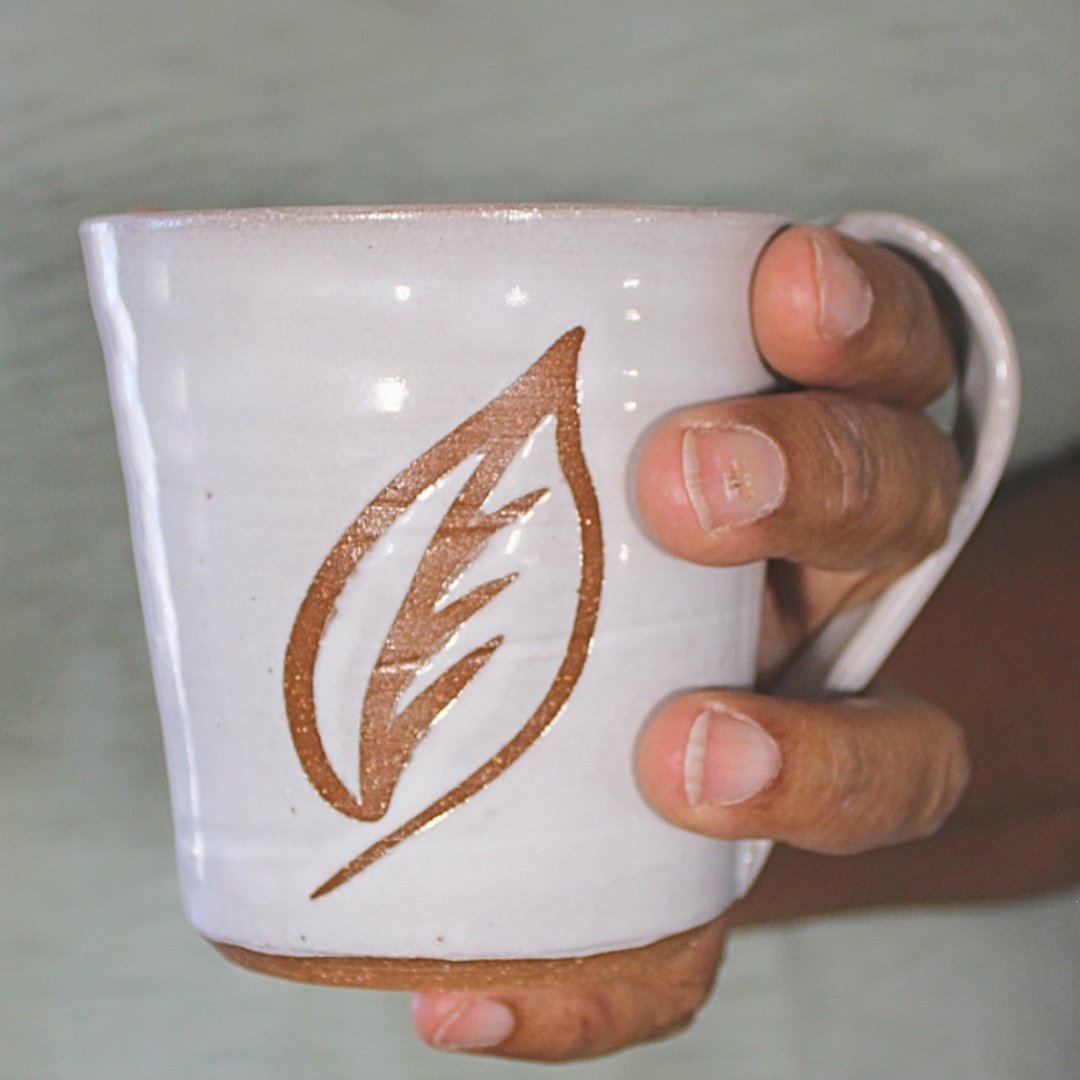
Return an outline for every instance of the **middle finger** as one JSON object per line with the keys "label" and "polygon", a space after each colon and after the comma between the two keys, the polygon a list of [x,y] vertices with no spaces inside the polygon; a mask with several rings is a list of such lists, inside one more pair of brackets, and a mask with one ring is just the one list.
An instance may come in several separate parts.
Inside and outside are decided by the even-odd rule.
{"label": "middle finger", "polygon": [[637,470],[637,502],[644,524],[663,547],[684,558],[708,565],[734,565],[766,558],[782,558],[829,570],[870,570],[911,565],[943,542],[958,493],[961,470],[955,445],[929,419],[916,411],[826,391],[806,391],[713,403],[685,410],[665,420],[645,444]]}

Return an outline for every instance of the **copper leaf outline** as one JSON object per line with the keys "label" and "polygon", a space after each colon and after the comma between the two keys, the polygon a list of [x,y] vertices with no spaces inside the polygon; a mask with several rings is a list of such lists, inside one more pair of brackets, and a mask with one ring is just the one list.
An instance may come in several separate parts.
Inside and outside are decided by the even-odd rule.
{"label": "copper leaf outline", "polygon": [[[603,543],[598,500],[583,452],[577,393],[578,359],[585,331],[579,326],[560,337],[521,377],[400,472],[365,508],[333,547],[315,576],[298,611],[286,651],[284,677],[286,708],[293,743],[306,775],[321,797],[343,815],[366,821],[381,819],[414,748],[437,717],[495,654],[503,639],[497,636],[456,663],[398,713],[397,704],[421,665],[444,645],[456,628],[513,582],[514,574],[490,582],[439,608],[450,581],[469,565],[495,531],[523,518],[545,493],[536,490],[489,514],[480,508],[523,444],[545,417],[555,415],[557,457],[572,496],[579,526],[581,566],[578,600],[567,650],[547,694],[516,735],[469,776],[339,870],[312,893],[312,900],[335,890],[405,840],[439,819],[497,778],[544,733],[564,707],[584,668],[598,615],[603,579]],[[480,454],[479,463],[449,509],[422,558],[369,680],[360,724],[360,799],[342,782],[329,761],[318,730],[314,697],[314,673],[318,652],[342,590],[367,553],[424,491],[469,457]]]}

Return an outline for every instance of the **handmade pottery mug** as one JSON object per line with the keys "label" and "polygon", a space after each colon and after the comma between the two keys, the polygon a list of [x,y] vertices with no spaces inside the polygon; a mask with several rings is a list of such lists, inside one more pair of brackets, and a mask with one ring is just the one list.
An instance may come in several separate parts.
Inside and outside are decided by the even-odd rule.
{"label": "handmade pottery mug", "polygon": [[[567,965],[640,963],[712,920],[749,887],[768,845],[717,842],[673,828],[646,806],[632,779],[632,746],[648,712],[678,689],[754,685],[763,566],[719,570],[686,564],[659,549],[638,524],[629,482],[636,450],[655,421],[691,403],[770,391],[776,383],[755,349],[747,309],[757,255],[786,221],[776,214],[660,208],[495,207],[325,208],[134,214],[90,220],[82,231],[93,305],[103,343],[127,487],[140,586],[167,752],[183,901],[190,922],[232,959],[262,971],[317,982],[416,988],[565,976]],[[801,692],[859,689],[868,681],[964,542],[995,486],[1009,448],[1017,402],[1015,354],[1004,318],[981,278],[950,244],[914,221],[864,213],[840,223],[851,234],[901,247],[947,283],[966,319],[960,405],[970,470],[947,544],[872,604],[835,621],[803,657],[787,684]]]}

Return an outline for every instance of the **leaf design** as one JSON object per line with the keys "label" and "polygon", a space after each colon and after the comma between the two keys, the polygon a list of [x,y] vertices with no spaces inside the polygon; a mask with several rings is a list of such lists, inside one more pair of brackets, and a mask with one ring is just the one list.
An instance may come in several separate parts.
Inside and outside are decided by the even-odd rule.
{"label": "leaf design", "polygon": [[[400,702],[421,667],[445,646],[455,631],[515,581],[513,574],[488,582],[440,608],[449,586],[472,564],[493,534],[523,519],[548,491],[532,491],[489,514],[481,508],[526,440],[546,417],[555,416],[557,456],[572,495],[578,519],[581,550],[581,578],[573,626],[564,658],[544,699],[512,739],[468,777],[386,837],[372,845],[313,892],[313,899],[333,891],[393,848],[485,787],[526,751],[557,717],[581,675],[596,622],[603,577],[602,535],[597,498],[583,454],[577,396],[578,358],[585,331],[578,327],[563,335],[513,384],[404,469],[360,514],[327,556],[311,584],[295,620],[285,657],[284,684],[286,707],[294,746],[307,776],[319,795],[340,813],[361,821],[381,820],[417,744],[497,652],[504,638],[497,636],[459,660],[401,710]],[[359,745],[359,798],[340,778],[329,761],[318,730],[314,694],[314,672],[319,649],[344,587],[372,547],[428,487],[475,454],[481,458],[443,518],[420,561],[371,674],[361,710]]]}

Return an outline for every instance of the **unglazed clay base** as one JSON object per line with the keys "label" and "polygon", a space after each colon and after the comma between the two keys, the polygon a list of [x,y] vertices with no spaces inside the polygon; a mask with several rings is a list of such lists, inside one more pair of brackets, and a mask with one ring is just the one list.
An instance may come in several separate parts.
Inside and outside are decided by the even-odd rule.
{"label": "unglazed clay base", "polygon": [[718,919],[704,925],[645,946],[582,957],[551,959],[445,961],[428,958],[354,957],[342,956],[290,956],[264,953],[216,941],[209,942],[229,961],[259,973],[305,983],[378,990],[424,992],[483,990],[498,987],[535,987],[577,984],[642,976],[701,946],[704,940],[722,920]]}

